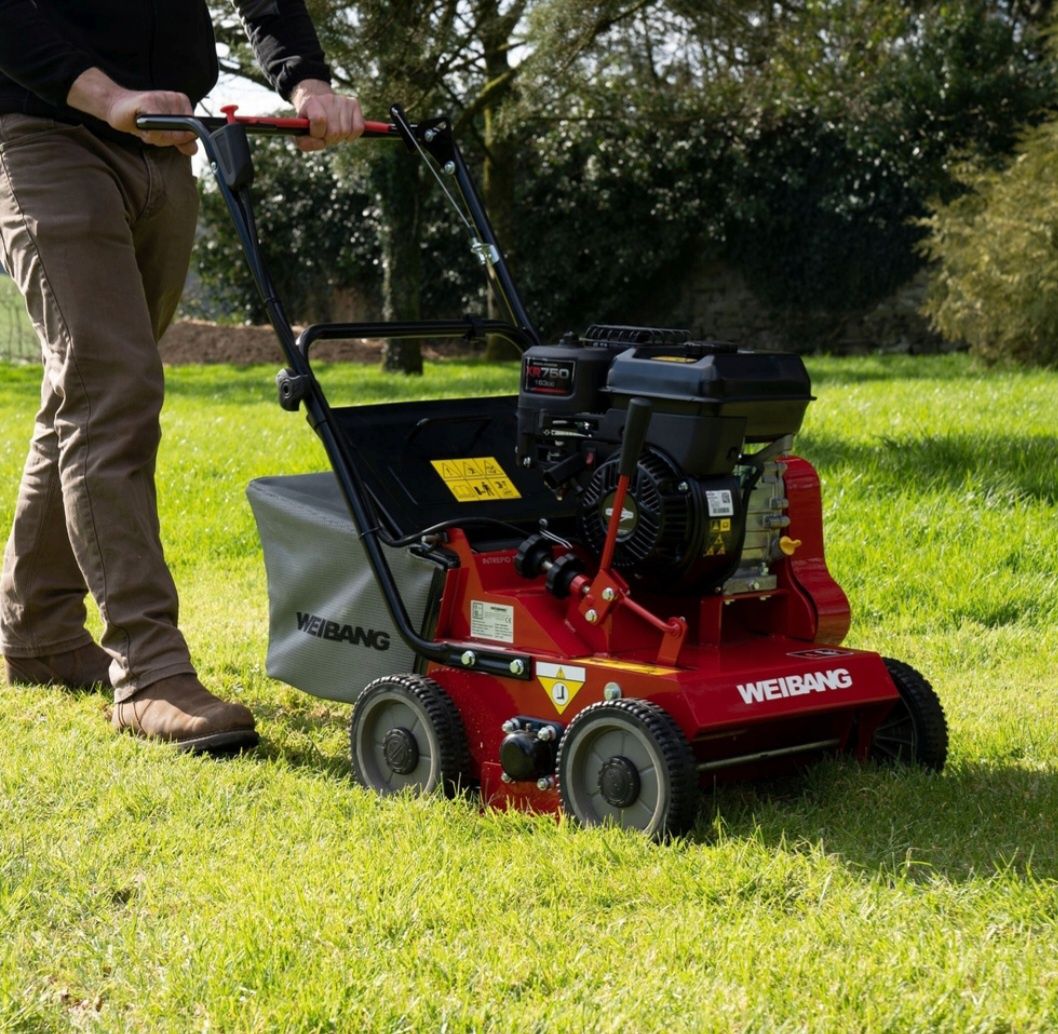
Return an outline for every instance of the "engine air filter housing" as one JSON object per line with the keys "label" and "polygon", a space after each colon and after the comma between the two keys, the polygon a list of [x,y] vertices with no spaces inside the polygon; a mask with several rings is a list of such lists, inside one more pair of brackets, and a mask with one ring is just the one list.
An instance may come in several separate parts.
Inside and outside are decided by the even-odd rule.
{"label": "engine air filter housing", "polygon": [[812,399],[808,374],[800,357],[792,354],[738,351],[704,342],[688,342],[677,348],[631,348],[616,356],[609,370],[607,389],[615,402],[635,396],[653,400],[655,412],[744,420],[744,439],[755,443],[798,433],[808,404]]}

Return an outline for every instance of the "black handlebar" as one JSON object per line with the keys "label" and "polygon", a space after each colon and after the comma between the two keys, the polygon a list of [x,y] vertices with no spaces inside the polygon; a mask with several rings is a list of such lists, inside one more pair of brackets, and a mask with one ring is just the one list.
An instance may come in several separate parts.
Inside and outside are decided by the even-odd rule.
{"label": "black handlebar", "polygon": [[[140,131],[151,132],[191,131],[201,139],[228,125],[240,125],[246,132],[258,135],[288,135],[299,136],[309,134],[309,119],[265,116],[238,116],[234,114],[235,107],[231,106],[229,115],[224,117],[153,114],[145,114],[137,117],[136,124]],[[397,127],[389,123],[366,120],[363,136],[369,138],[398,137]]]}
{"label": "black handlebar", "polygon": [[427,640],[412,623],[379,540],[378,522],[347,443],[333,425],[330,408],[311,369],[307,350],[313,338],[380,333],[389,337],[475,335],[481,332],[501,333],[519,344],[534,345],[540,340],[522,304],[447,119],[411,125],[397,106],[390,111],[397,124],[366,122],[364,136],[400,138],[410,149],[428,155],[453,178],[473,223],[475,254],[488,264],[515,323],[488,320],[440,321],[400,324],[325,326],[310,328],[297,340],[266,268],[256,229],[251,194],[254,171],[247,134],[306,135],[310,124],[304,119],[236,116],[234,107],[223,108],[226,117],[161,114],[139,115],[135,125],[143,132],[190,132],[199,139],[237,231],[250,269],[290,367],[281,373],[280,403],[293,410],[303,403],[310,423],[322,440],[389,611],[404,642],[420,656],[451,666],[465,668],[471,655],[473,669],[526,679],[532,678],[531,658],[498,648],[467,651],[457,642]]}

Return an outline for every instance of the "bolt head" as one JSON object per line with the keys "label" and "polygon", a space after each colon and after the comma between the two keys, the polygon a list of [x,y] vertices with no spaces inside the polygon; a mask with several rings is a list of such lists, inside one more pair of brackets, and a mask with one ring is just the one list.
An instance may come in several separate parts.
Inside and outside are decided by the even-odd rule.
{"label": "bolt head", "polygon": [[622,690],[620,686],[617,682],[612,681],[605,684],[603,691],[604,700],[609,701],[614,701],[622,698]]}
{"label": "bolt head", "polygon": [[544,791],[551,789],[552,783],[551,777],[541,777],[536,784],[538,789]]}
{"label": "bolt head", "polygon": [[512,733],[517,729],[517,725],[511,718],[502,723],[501,730],[505,733]]}
{"label": "bolt head", "polygon": [[593,624],[597,622],[598,618],[597,612],[593,609],[589,609],[585,614],[585,620],[589,623]]}
{"label": "bolt head", "polygon": [[448,175],[453,175],[455,171],[456,167],[454,161],[449,161],[444,164],[443,169],[444,173]]}
{"label": "bolt head", "polygon": [[506,784],[509,784],[513,782],[512,777],[508,773],[504,772],[501,775],[501,781]]}
{"label": "bolt head", "polygon": [[524,662],[520,659],[513,659],[509,665],[509,670],[512,675],[521,676],[525,670]]}
{"label": "bolt head", "polygon": [[604,601],[611,602],[615,597],[615,593],[612,587],[606,587],[602,593],[602,597]]}
{"label": "bolt head", "polygon": [[461,656],[461,662],[466,667],[473,667],[476,662],[476,654],[470,650],[466,650]]}

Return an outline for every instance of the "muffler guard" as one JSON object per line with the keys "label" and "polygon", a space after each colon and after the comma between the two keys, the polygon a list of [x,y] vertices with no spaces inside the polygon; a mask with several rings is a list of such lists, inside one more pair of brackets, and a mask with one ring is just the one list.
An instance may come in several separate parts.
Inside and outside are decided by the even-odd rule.
{"label": "muffler guard", "polygon": [[[246,489],[263,547],[269,598],[269,638],[266,667],[268,675],[313,695],[353,703],[365,685],[377,677],[416,670],[417,658],[399,637],[335,479],[333,473],[257,478]],[[437,565],[404,549],[386,549],[388,561],[413,626],[425,631],[444,578]]]}

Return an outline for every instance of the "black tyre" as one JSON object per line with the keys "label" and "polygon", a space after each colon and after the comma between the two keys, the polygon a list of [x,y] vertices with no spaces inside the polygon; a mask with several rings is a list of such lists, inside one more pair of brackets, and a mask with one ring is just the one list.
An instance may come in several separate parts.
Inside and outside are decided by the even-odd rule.
{"label": "black tyre", "polygon": [[694,823],[698,804],[698,784],[696,764],[690,746],[673,718],[655,703],[636,699],[594,703],[575,717],[561,739],[557,762],[559,787],[564,811],[583,825],[611,824],[643,832],[656,839],[685,834]]}
{"label": "black tyre", "polygon": [[875,733],[871,748],[871,758],[879,763],[916,765],[939,771],[945,764],[948,745],[947,723],[941,703],[931,685],[916,669],[905,663],[884,657],[885,664],[900,694],[900,700]]}
{"label": "black tyre", "polygon": [[350,746],[353,774],[361,784],[382,794],[403,792],[428,793],[439,791],[450,798],[468,785],[468,755],[463,725],[454,704],[439,685],[430,679],[415,675],[393,675],[374,680],[360,694],[350,719]]}

